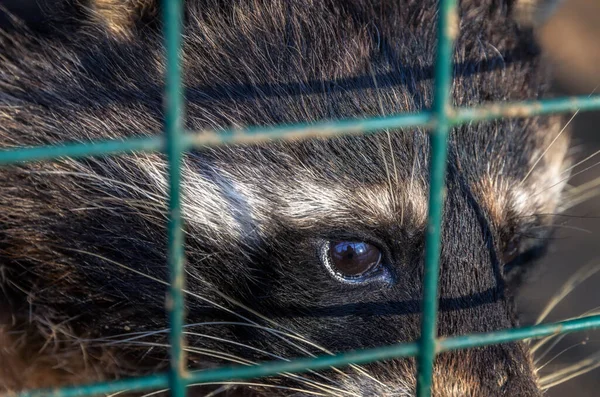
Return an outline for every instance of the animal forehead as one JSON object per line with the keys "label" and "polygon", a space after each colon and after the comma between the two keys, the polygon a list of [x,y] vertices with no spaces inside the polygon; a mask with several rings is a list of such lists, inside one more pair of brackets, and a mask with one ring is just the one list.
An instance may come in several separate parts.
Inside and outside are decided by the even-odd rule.
{"label": "animal forehead", "polygon": [[354,184],[358,182],[365,184],[377,184],[389,181],[389,175],[393,174],[396,183],[416,174],[427,173],[428,140],[425,132],[414,130],[412,131],[388,131],[366,136],[346,136],[334,138],[319,138],[300,141],[263,144],[245,148],[241,147],[225,149],[221,152],[216,152],[216,161],[227,170],[242,167],[246,170],[251,168],[256,173],[268,176],[275,174],[277,179],[303,177],[339,184]]}
{"label": "animal forehead", "polygon": [[[212,171],[207,175],[214,184],[228,187],[222,191],[235,192],[236,197],[243,198],[248,209],[264,213],[270,211],[271,215],[280,215],[287,220],[307,223],[319,219],[343,223],[362,222],[373,226],[397,222],[405,216],[421,224],[426,217],[426,204],[427,166],[424,153],[397,140],[388,140],[385,135],[377,138],[326,140],[309,141],[298,144],[282,144],[249,148],[229,148],[215,154],[208,162]],[[205,167],[207,162],[199,158]]]}

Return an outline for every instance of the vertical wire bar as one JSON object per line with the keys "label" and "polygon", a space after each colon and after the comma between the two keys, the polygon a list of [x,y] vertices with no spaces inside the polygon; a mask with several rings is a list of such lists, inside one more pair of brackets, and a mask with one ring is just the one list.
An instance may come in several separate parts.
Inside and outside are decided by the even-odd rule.
{"label": "vertical wire bar", "polygon": [[183,103],[181,94],[182,86],[180,63],[182,0],[163,0],[164,31],[166,54],[165,123],[166,145],[166,154],[168,158],[169,190],[168,252],[168,261],[170,276],[170,286],[166,304],[170,325],[170,365],[169,378],[170,396],[175,397],[185,397],[186,391],[186,358],[183,349],[185,343],[183,333],[183,329],[185,314],[183,290],[185,281],[184,270],[184,246],[181,213],[181,202],[180,191],[183,142],[182,107]]}
{"label": "vertical wire bar", "polygon": [[425,252],[421,335],[419,343],[420,347],[418,359],[417,397],[427,397],[431,395],[434,361],[436,353],[439,267],[441,231],[447,155],[447,139],[450,126],[449,111],[451,107],[450,97],[452,80],[453,48],[453,43],[458,31],[458,17],[456,0],[440,0],[439,6],[437,51],[435,69],[433,112],[435,126],[430,135],[431,144],[429,208]]}

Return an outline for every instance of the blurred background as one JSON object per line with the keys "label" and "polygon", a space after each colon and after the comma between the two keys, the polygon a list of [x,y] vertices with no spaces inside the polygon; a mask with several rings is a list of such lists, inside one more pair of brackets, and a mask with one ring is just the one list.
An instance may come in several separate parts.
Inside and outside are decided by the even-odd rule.
{"label": "blurred background", "polygon": [[[560,290],[563,284],[575,274],[600,264],[600,153],[574,169],[570,185],[584,201],[571,207],[558,220],[558,229],[549,253],[535,272],[529,277],[516,301],[521,312],[523,324],[533,324],[545,307]],[[590,95],[600,83],[600,0],[563,0],[556,12],[539,32],[539,40],[556,67],[554,90],[556,95]],[[557,384],[548,391],[547,395],[551,397],[570,395],[582,397],[600,396],[600,368],[567,380],[569,373],[577,374],[595,366],[600,359],[600,331],[590,331],[567,335],[554,346],[549,342],[537,351],[539,359],[538,366],[543,366],[540,372],[541,377],[554,376]],[[600,271],[580,284],[551,311],[545,321],[554,321],[577,316],[600,307]],[[582,160],[600,150],[600,134],[597,130],[600,125],[600,112],[578,113],[571,123],[577,160]],[[43,14],[36,0],[0,0],[0,4],[43,28]],[[59,0],[43,0],[47,12],[56,12],[53,6],[63,2]],[[8,20],[0,11],[0,26],[6,26]],[[582,364],[586,364],[582,369],[576,369]],[[545,354],[546,348],[551,346],[550,350]]]}
{"label": "blurred background", "polygon": [[[517,306],[522,311],[522,324],[533,324],[552,298],[557,295],[565,282],[579,270],[581,275],[596,265],[600,268],[600,153],[574,169],[569,184],[585,201],[565,211],[564,216],[557,219],[558,228],[549,252],[534,274],[530,276],[517,300]],[[600,0],[563,0],[561,5],[539,32],[539,40],[555,65],[555,93],[562,95],[588,95],[596,89],[598,94],[600,89]],[[557,381],[567,379],[559,372],[571,368],[577,374],[577,363],[588,364],[579,371],[593,367],[596,361],[600,359],[600,330],[576,333],[568,335],[539,360],[538,366],[545,365],[540,372],[541,377],[554,375]],[[554,321],[577,316],[600,307],[600,270],[572,290],[555,308],[544,321]],[[582,160],[600,150],[600,112],[587,112],[577,114],[571,123],[576,159]],[[575,396],[588,397],[600,395],[600,367],[549,389],[547,395],[551,397]],[[550,343],[538,349],[537,356],[541,356]],[[591,360],[580,362],[591,356]]]}

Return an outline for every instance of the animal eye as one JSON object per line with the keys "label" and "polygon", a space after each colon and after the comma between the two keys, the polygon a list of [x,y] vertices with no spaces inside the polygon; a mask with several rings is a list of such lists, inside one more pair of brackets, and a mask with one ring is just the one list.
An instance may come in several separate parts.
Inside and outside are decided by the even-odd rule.
{"label": "animal eye", "polygon": [[513,238],[506,244],[502,257],[503,261],[505,265],[510,263],[518,257],[519,253],[519,244],[520,242],[518,238]]}
{"label": "animal eye", "polygon": [[330,264],[333,271],[343,276],[350,277],[360,277],[376,267],[380,263],[382,255],[380,250],[375,246],[365,242],[341,241],[334,241],[329,243],[329,252]]}

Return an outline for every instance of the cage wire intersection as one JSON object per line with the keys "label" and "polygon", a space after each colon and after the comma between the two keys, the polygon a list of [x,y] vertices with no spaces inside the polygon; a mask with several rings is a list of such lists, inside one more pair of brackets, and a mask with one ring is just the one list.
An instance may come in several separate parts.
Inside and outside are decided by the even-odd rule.
{"label": "cage wire intersection", "polygon": [[[88,396],[126,391],[152,390],[169,387],[172,397],[185,397],[187,385],[264,377],[285,373],[297,373],[403,357],[416,357],[418,361],[417,397],[428,397],[431,393],[433,363],[437,353],[590,329],[600,327],[600,314],[554,323],[509,329],[486,333],[443,338],[437,338],[436,329],[441,221],[448,133],[453,126],[465,123],[509,117],[525,117],[553,113],[600,109],[600,95],[562,98],[510,103],[498,103],[468,108],[453,108],[451,104],[452,64],[453,43],[458,30],[457,0],[439,0],[438,38],[435,71],[434,100],[432,109],[416,113],[407,113],[388,116],[269,127],[189,132],[183,129],[180,56],[183,5],[181,0],[163,0],[164,31],[167,61],[165,134],[159,136],[2,150],[0,154],[0,165],[28,161],[50,160],[60,157],[85,157],[144,151],[164,152],[169,159],[169,195],[168,262],[170,274],[170,286],[166,305],[170,323],[170,368],[168,372],[134,378],[53,389],[29,390],[18,393],[17,397],[65,397]],[[183,153],[189,149],[233,143],[242,144],[277,139],[290,139],[372,133],[386,129],[398,129],[419,126],[430,130],[432,155],[430,170],[429,210],[426,237],[421,337],[415,342],[288,361],[273,361],[254,366],[231,366],[191,372],[187,370],[183,348],[184,304],[183,287],[185,283],[183,237],[180,194],[180,167]]]}

